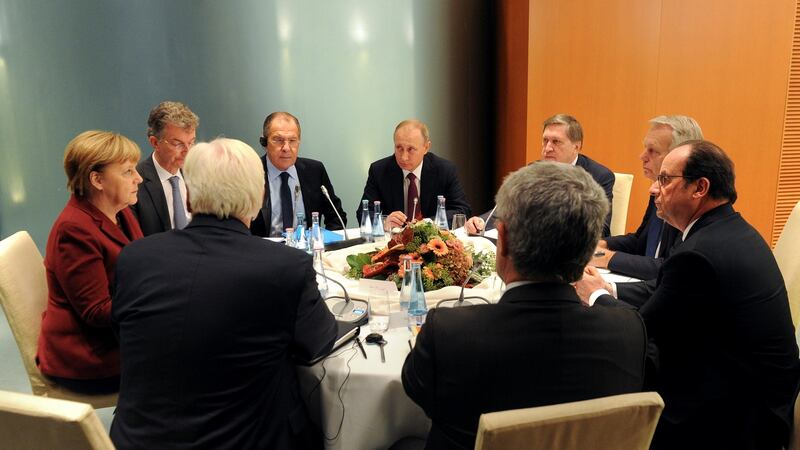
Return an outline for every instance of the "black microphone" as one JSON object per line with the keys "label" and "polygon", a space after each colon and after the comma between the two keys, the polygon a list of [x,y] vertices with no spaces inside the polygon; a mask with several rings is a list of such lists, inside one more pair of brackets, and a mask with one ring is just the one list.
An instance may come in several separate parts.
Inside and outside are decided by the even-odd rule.
{"label": "black microphone", "polygon": [[325,185],[321,185],[321,190],[323,194],[327,199],[332,207],[342,226],[345,241],[349,239],[347,232],[346,225],[334,204]]}
{"label": "black microphone", "polygon": [[[338,285],[343,290],[343,296],[329,296],[323,300],[334,299],[344,299],[330,307],[331,312],[340,320],[351,322],[361,325],[367,322],[368,318],[366,313],[368,309],[368,303],[362,300],[352,300],[343,284],[327,275],[314,269],[317,274]],[[355,308],[355,304],[363,304],[357,311]],[[349,319],[344,317],[347,313],[352,313]]]}

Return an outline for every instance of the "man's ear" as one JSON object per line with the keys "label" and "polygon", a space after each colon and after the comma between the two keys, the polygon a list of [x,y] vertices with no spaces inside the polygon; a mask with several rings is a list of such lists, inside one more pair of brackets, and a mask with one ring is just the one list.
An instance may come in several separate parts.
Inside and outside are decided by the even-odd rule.
{"label": "man's ear", "polygon": [[496,248],[497,252],[505,257],[508,255],[507,244],[508,241],[507,236],[507,231],[503,222],[495,220],[495,228],[496,226],[498,236]]}
{"label": "man's ear", "polygon": [[158,138],[155,136],[150,136],[149,135],[148,140],[150,144],[153,149],[156,149],[158,142]]}
{"label": "man's ear", "polygon": [[699,198],[707,196],[710,188],[710,180],[704,177],[702,177],[696,180],[695,187],[695,192],[692,196],[696,198]]}

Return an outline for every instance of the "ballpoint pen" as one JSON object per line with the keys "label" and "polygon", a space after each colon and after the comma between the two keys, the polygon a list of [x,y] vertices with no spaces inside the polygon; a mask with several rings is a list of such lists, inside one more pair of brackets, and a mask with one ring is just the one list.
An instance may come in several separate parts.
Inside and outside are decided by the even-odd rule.
{"label": "ballpoint pen", "polygon": [[365,350],[359,338],[357,337],[356,336],[355,341],[365,359],[367,359],[367,355]]}

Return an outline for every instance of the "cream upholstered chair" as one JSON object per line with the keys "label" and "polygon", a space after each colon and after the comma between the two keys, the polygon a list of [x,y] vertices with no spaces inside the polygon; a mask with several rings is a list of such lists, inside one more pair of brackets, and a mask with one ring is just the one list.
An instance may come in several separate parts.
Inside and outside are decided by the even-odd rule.
{"label": "cream upholstered chair", "polygon": [[630,194],[632,186],[633,174],[614,173],[615,177],[615,182],[613,188],[612,215],[611,219],[610,232],[611,236],[624,234],[625,232]]}
{"label": "cream upholstered chair", "polygon": [[41,397],[16,392],[0,391],[0,448],[21,450],[56,449],[64,450],[103,449],[114,449],[114,446],[91,405],[84,403]]}
{"label": "cream upholstered chair", "polygon": [[631,450],[648,449],[664,404],[662,398],[654,392],[617,395],[584,401],[482,414],[480,418],[475,450],[504,450],[527,449],[534,448],[567,450],[604,449],[612,450],[621,449]]}
{"label": "cream upholstered chair", "polygon": [[35,363],[42,318],[42,314],[46,308],[48,293],[42,256],[29,234],[21,230],[0,242],[0,302],[19,349],[34,395],[84,402],[99,408],[115,406],[117,401],[117,394],[103,395],[85,395],[72,392],[60,387],[43,376]]}
{"label": "cream upholstered chair", "polygon": [[794,407],[793,428],[790,433],[790,437],[789,444],[787,450],[800,450],[800,395],[796,399]]}
{"label": "cream upholstered chair", "polygon": [[790,306],[793,324],[797,327],[800,316],[800,201],[793,209],[782,231],[773,251],[786,285]]}

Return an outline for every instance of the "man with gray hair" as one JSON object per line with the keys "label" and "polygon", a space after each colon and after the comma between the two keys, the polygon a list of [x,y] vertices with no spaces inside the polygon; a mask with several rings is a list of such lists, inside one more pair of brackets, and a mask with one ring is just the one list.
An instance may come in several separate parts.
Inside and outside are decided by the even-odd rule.
{"label": "man with gray hair", "polygon": [[263,448],[302,449],[320,447],[323,439],[312,428],[301,397],[292,356],[308,361],[329,351],[336,336],[336,325],[317,288],[311,257],[302,251],[253,236],[249,230],[250,221],[260,212],[264,193],[264,170],[255,151],[245,143],[231,138],[196,145],[187,157],[184,169],[193,218],[185,229],[148,236],[118,257],[116,277],[117,289],[112,307],[112,325],[119,338],[121,358],[121,387],[110,438],[118,448]]}
{"label": "man with gray hair", "polygon": [[[613,236],[599,241],[596,256],[590,263],[594,267],[607,268],[615,272],[646,280],[655,278],[664,259],[668,256],[680,233],[677,229],[666,223],[657,214],[654,202],[654,197],[650,196],[644,217],[636,232],[618,236]],[[643,164],[644,176],[654,182],[659,173],[663,159],[673,149],[685,142],[704,138],[699,125],[692,117],[681,115],[662,115],[649,120],[651,126],[644,139],[644,149],[639,157]]]}
{"label": "man with gray hair", "polygon": [[171,101],[164,101],[151,110],[148,119],[148,140],[153,149],[152,155],[141,160],[137,166],[137,170],[144,180],[137,194],[138,202],[130,207],[137,217],[145,237],[152,234],[186,226],[191,217],[187,207],[187,199],[186,186],[181,169],[189,149],[194,145],[199,119],[184,103]]}
{"label": "man with gray hair", "polygon": [[498,233],[496,271],[508,287],[497,305],[431,309],[403,368],[402,378],[405,391],[433,419],[427,448],[473,448],[480,415],[486,412],[553,404],[639,391],[643,388],[646,337],[642,318],[633,310],[583,307],[571,283],[580,278],[600,236],[609,207],[605,193],[586,171],[569,165],[538,161],[507,176],[497,195],[496,221]]}

